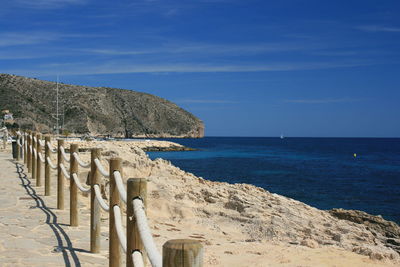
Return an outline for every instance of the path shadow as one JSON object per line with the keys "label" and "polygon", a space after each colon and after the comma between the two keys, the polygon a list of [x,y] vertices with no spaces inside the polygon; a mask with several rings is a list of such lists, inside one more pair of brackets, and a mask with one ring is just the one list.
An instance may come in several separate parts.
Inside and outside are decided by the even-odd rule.
{"label": "path shadow", "polygon": [[[67,234],[61,226],[66,224],[59,224],[57,215],[53,213],[50,208],[48,208],[41,197],[37,195],[36,191],[32,188],[30,180],[24,172],[23,165],[16,163],[17,172],[22,184],[28,195],[34,199],[36,203],[36,207],[43,211],[46,216],[46,222],[49,226],[53,232],[56,238],[58,243],[53,252],[62,252],[65,263],[65,266],[81,266],[80,260],[76,254],[76,251],[81,252],[89,252],[85,250],[72,247],[72,242]],[[65,246],[63,240],[65,240],[66,245]],[[71,262],[70,256],[73,260]],[[68,254],[69,251],[70,257]]]}

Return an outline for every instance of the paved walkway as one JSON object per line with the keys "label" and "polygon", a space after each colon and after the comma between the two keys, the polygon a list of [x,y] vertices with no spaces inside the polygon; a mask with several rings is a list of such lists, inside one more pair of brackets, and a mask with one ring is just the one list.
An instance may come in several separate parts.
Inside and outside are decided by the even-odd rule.
{"label": "paved walkway", "polygon": [[[102,236],[102,254],[93,254],[88,251],[90,247],[89,224],[89,209],[81,210],[80,221],[83,226],[75,227],[69,227],[68,190],[65,191],[66,199],[65,198],[66,209],[62,211],[56,209],[56,195],[44,196],[44,187],[34,187],[34,181],[28,178],[27,171],[24,166],[12,160],[10,152],[0,151],[0,266],[108,266],[107,249],[107,235]],[[52,191],[55,192],[55,175],[52,174]]]}

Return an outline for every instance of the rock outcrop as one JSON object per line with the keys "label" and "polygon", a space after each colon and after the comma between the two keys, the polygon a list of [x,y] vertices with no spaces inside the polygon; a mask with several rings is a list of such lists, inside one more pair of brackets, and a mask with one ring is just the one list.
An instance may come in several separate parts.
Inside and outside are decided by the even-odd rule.
{"label": "rock outcrop", "polygon": [[[104,87],[94,87],[59,84],[60,113],[64,115],[60,117],[60,125],[64,124],[64,129],[72,133],[83,134],[88,133],[94,135],[106,135],[132,137],[204,137],[204,126],[203,122],[190,113],[171,102],[153,95],[134,91]],[[5,74],[0,74],[0,109],[9,109],[14,115],[15,121],[20,127],[45,132],[51,131],[56,123],[54,116],[56,112],[55,104],[56,96],[56,83],[18,76]]]}
{"label": "rock outcrop", "polygon": [[[164,241],[168,238],[201,238],[208,250],[207,254],[209,265],[227,266],[218,262],[223,261],[221,256],[209,250],[231,247],[236,251],[241,251],[241,258],[253,259],[254,254],[266,256],[265,246],[273,244],[282,247],[290,247],[299,250],[324,250],[335,249],[366,256],[371,260],[380,262],[389,261],[398,265],[400,257],[397,247],[399,228],[396,224],[362,212],[338,210],[332,211],[320,210],[293,199],[282,196],[248,184],[233,184],[209,181],[182,170],[163,159],[151,160],[139,147],[115,143],[96,144],[97,147],[103,147],[103,164],[107,166],[107,160],[112,156],[122,157],[123,163],[124,177],[142,177],[148,179],[148,213],[153,223],[155,233],[159,235],[163,225],[171,226],[160,237]],[[192,233],[202,233],[201,237]],[[315,264],[311,266],[322,266]]]}
{"label": "rock outcrop", "polygon": [[333,209],[328,212],[334,217],[352,222],[363,225],[381,242],[386,246],[392,248],[400,254],[400,227],[395,223],[384,219],[380,216],[371,215],[362,211],[355,210]]}

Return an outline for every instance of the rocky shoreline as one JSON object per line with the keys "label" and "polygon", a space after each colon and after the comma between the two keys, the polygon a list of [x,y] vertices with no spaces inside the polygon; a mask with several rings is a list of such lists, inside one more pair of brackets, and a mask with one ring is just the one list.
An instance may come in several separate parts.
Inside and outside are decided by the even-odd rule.
{"label": "rocky shoreline", "polygon": [[[338,209],[327,211],[318,209],[296,200],[279,195],[249,184],[231,184],[223,182],[213,182],[184,171],[162,159],[151,160],[143,150],[149,147],[169,147],[171,143],[155,143],[167,141],[155,141],[151,144],[124,142],[96,142],[79,143],[79,147],[99,147],[103,149],[102,160],[104,166],[108,166],[108,160],[112,157],[121,157],[123,161],[123,176],[126,183],[127,178],[138,177],[148,179],[148,213],[153,234],[159,248],[166,240],[178,238],[194,238],[202,241],[205,247],[205,266],[264,266],[267,261],[272,266],[394,266],[400,264],[399,243],[400,229],[397,224],[363,212]],[[87,161],[90,157],[90,153],[84,152],[80,156]],[[88,173],[83,173],[79,176],[84,180]],[[109,182],[105,178],[104,185]],[[104,192],[106,198],[108,193]]]}

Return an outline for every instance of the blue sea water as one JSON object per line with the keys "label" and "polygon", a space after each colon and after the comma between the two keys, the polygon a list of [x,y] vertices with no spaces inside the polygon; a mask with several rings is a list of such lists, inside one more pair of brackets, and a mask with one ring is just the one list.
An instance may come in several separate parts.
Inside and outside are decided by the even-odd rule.
{"label": "blue sea water", "polygon": [[263,188],[271,192],[277,193],[306,203],[312,206],[322,209],[341,208],[362,210],[375,215],[381,215],[386,219],[400,223],[400,138],[286,138],[207,137],[200,139],[166,139],[200,150],[196,151],[170,152],[148,152],[152,159],[160,157],[169,160],[175,165],[186,171],[210,180],[234,183],[249,183]]}

